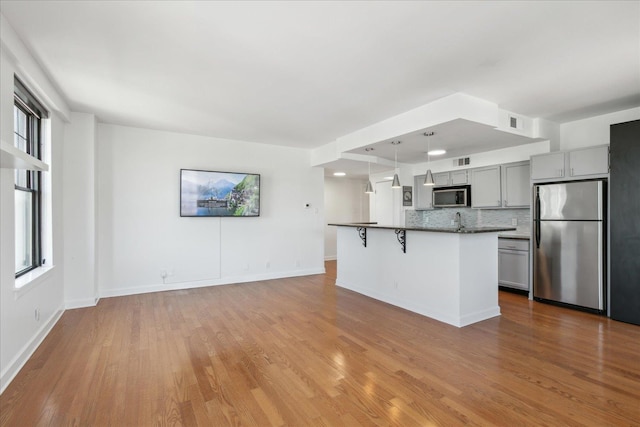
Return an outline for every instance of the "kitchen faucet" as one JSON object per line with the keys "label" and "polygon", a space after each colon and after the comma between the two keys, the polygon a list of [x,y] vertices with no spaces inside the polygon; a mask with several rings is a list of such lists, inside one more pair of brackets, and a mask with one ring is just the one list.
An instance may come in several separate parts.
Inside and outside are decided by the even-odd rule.
{"label": "kitchen faucet", "polygon": [[463,227],[461,219],[461,215],[460,212],[456,212],[455,217],[455,224],[457,224],[457,229],[458,231],[462,229]]}

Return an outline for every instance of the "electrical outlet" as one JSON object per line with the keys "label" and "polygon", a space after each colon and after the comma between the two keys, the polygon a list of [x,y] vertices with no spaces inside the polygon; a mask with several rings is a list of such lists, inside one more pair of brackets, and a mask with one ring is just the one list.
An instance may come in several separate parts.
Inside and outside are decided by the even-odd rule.
{"label": "electrical outlet", "polygon": [[268,260],[265,264],[265,266],[268,270],[270,267],[270,263]]}
{"label": "electrical outlet", "polygon": [[430,218],[428,217],[427,216],[425,222],[428,224],[430,222]]}
{"label": "electrical outlet", "polygon": [[300,261],[298,260],[296,260],[295,265],[295,267],[300,267]]}
{"label": "electrical outlet", "polygon": [[511,222],[512,226],[517,226],[517,218],[512,218]]}
{"label": "electrical outlet", "polygon": [[397,291],[398,287],[398,282],[396,281],[394,281],[394,287]]}
{"label": "electrical outlet", "polygon": [[455,225],[455,221],[453,220],[454,219],[450,220],[450,225],[453,226]]}
{"label": "electrical outlet", "polygon": [[38,323],[40,320],[40,309],[38,308],[36,308],[34,314],[35,319]]}

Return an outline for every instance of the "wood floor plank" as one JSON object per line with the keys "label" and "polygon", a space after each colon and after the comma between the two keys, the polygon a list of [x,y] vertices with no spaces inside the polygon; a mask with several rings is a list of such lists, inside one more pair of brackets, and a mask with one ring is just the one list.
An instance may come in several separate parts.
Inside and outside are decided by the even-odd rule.
{"label": "wood floor plank", "polygon": [[181,425],[186,426],[453,426],[463,425],[536,426],[640,426],[640,327],[611,320],[605,317],[531,301],[520,295],[500,292],[501,316],[459,329],[335,286],[335,262],[326,263],[327,274],[104,299],[96,307],[66,311],[39,348],[0,397],[0,426],[64,426],[68,425],[117,426]]}

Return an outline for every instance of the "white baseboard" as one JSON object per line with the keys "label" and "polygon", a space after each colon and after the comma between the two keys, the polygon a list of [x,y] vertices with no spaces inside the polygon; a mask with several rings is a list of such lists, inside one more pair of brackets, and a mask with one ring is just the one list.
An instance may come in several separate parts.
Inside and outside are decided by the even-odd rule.
{"label": "white baseboard", "polygon": [[134,287],[126,287],[103,290],[100,291],[100,297],[104,298],[157,292],[187,289],[214,286],[233,284],[292,277],[320,274],[325,274],[325,268],[315,268],[317,269],[297,270],[282,272],[254,274],[255,275],[230,276],[230,277],[183,282],[156,284]]}
{"label": "white baseboard", "polygon": [[96,298],[91,298],[71,300],[65,300],[65,309],[75,309],[80,308],[93,307],[97,305],[99,298],[95,297]]}
{"label": "white baseboard", "polygon": [[457,316],[439,311],[436,307],[432,307],[425,304],[398,298],[391,294],[384,294],[371,289],[351,285],[337,280],[336,286],[351,290],[374,299],[396,306],[450,325],[460,328],[479,321],[488,319],[493,317],[500,316],[500,310],[499,306],[479,312],[468,314],[464,316]]}
{"label": "white baseboard", "polygon": [[337,255],[333,255],[331,256],[325,256],[324,260],[327,261],[333,261],[337,260]]}
{"label": "white baseboard", "polygon": [[5,369],[0,375],[0,394],[2,393],[15,377],[49,333],[60,318],[65,310],[61,307],[52,314],[52,315],[42,326],[31,339],[11,361]]}

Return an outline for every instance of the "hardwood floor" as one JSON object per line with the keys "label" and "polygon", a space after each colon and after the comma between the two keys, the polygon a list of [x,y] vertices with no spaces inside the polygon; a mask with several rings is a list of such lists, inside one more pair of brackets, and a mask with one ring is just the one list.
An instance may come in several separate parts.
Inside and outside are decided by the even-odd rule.
{"label": "hardwood floor", "polygon": [[109,426],[185,425],[192,426],[305,426],[376,425],[413,426],[498,425],[628,426],[640,424],[640,327],[614,321],[599,316],[528,301],[524,296],[500,292],[501,316],[462,328],[450,326],[334,286],[336,262],[328,263],[326,275],[322,275],[104,299],[94,308],[68,310],[0,399],[0,426],[67,425]]}

